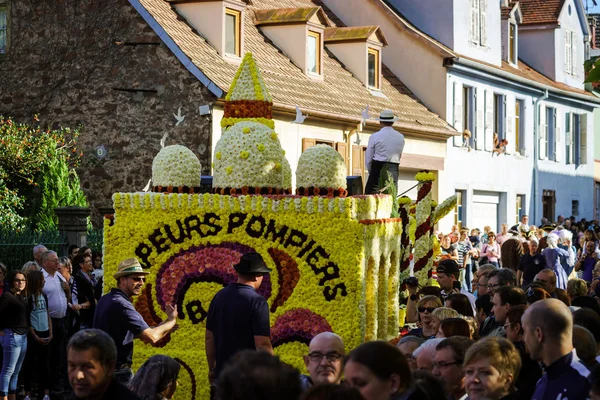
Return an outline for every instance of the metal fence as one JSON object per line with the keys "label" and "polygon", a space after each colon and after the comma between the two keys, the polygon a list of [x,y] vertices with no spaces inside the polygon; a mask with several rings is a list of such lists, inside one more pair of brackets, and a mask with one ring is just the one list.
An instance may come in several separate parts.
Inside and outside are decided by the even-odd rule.
{"label": "metal fence", "polygon": [[101,253],[103,249],[103,229],[90,229],[87,234],[87,246],[91,248],[94,253],[98,252]]}
{"label": "metal fence", "polygon": [[27,262],[33,260],[33,247],[38,244],[44,244],[48,249],[56,251],[60,256],[67,244],[67,239],[57,230],[40,232],[24,231],[19,232],[11,231],[0,231],[0,262],[4,263],[9,269],[16,269],[20,268]]}

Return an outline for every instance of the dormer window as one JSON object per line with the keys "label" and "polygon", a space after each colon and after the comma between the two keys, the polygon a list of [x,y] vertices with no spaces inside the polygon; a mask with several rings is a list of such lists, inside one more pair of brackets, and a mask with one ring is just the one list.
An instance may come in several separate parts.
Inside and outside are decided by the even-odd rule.
{"label": "dormer window", "polygon": [[[326,46],[363,85],[372,92],[379,92],[381,88],[381,54],[382,48],[388,44],[382,31],[378,26],[360,26],[356,27],[334,27],[325,29],[324,41]],[[375,95],[379,93],[372,93]]]}
{"label": "dormer window", "polygon": [[507,0],[502,0],[501,5],[501,18],[502,22],[501,27],[502,53],[502,59],[507,62],[517,67],[519,57],[518,50],[518,41],[519,31],[518,27],[522,22],[522,14],[519,2],[515,2]]}
{"label": "dormer window", "polygon": [[241,57],[241,12],[230,8],[226,8],[225,13],[225,54],[237,57]]}
{"label": "dormer window", "polygon": [[510,23],[509,28],[509,62],[513,64],[517,64],[517,28],[516,24]]}
{"label": "dormer window", "polygon": [[380,89],[380,61],[379,50],[369,47],[368,50],[368,85],[371,88],[376,89]]}
{"label": "dormer window", "polygon": [[182,16],[190,26],[194,28],[226,61],[233,63],[237,63],[241,62],[242,53],[244,52],[244,26],[243,22],[246,11],[246,5],[250,0],[214,0],[210,1],[192,0],[171,0],[170,2],[175,8],[178,14]]}
{"label": "dormer window", "polygon": [[260,28],[261,32],[266,36],[289,57],[291,61],[311,79],[322,80],[324,71],[322,67],[323,51],[323,36],[324,28],[330,25],[327,17],[321,7],[302,8],[261,9],[254,11],[254,24]]}
{"label": "dormer window", "polygon": [[307,71],[310,73],[320,75],[321,73],[321,36],[318,32],[310,31],[308,32],[307,49]]}

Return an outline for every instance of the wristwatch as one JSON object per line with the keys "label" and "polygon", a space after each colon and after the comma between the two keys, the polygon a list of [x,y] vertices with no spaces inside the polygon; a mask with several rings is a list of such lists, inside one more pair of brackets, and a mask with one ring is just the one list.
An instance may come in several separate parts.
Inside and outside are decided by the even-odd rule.
{"label": "wristwatch", "polygon": [[413,301],[417,301],[418,299],[416,294],[412,294],[410,297],[410,300]]}

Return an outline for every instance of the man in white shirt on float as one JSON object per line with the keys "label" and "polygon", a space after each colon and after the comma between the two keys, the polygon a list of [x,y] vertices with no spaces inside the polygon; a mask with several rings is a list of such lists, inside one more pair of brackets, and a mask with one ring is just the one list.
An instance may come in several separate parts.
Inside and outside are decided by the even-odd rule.
{"label": "man in white shirt on float", "polygon": [[380,174],[389,171],[397,188],[400,161],[405,142],[404,135],[395,130],[392,126],[394,122],[398,119],[391,110],[382,110],[379,118],[381,129],[372,135],[369,139],[365,160],[366,165],[369,175],[365,190],[365,194],[375,194],[379,192],[379,180]]}

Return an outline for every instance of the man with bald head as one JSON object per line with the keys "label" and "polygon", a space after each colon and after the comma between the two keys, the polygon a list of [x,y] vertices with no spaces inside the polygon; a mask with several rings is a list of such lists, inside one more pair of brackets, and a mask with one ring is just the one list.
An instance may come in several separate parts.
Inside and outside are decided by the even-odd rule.
{"label": "man with bald head", "polygon": [[557,287],[557,279],[556,275],[554,271],[546,268],[541,271],[536,275],[534,279],[534,283],[539,284],[550,294],[552,298],[555,298],[560,300],[568,306],[570,305],[570,301],[566,290]]}
{"label": "man with bald head", "polygon": [[331,332],[324,332],[315,336],[311,341],[309,345],[309,354],[304,356],[305,365],[310,375],[301,375],[301,384],[304,391],[315,385],[324,384],[339,384],[341,380],[341,375],[343,359],[345,353],[343,341],[341,337]]}
{"label": "man with bald head", "polygon": [[527,309],[522,318],[522,325],[524,333],[523,341],[532,359],[543,362],[545,373],[538,382],[532,400],[579,399],[586,399],[590,388],[588,380],[589,371],[579,360],[572,344],[573,319],[569,308],[558,299],[546,299],[534,303]]}

